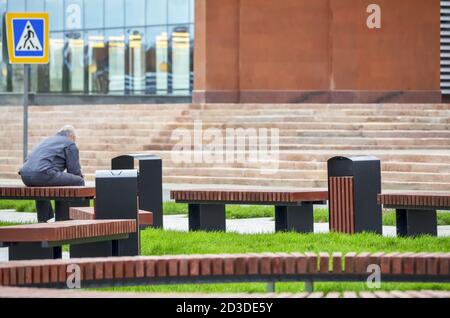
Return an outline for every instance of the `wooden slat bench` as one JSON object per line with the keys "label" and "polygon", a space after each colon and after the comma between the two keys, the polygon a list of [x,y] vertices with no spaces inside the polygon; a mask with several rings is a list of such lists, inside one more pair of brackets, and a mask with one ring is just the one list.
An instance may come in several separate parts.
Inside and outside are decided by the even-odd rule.
{"label": "wooden slat bench", "polygon": [[[70,219],[73,220],[92,220],[96,219],[95,215],[95,211],[94,207],[71,207],[70,210]],[[153,223],[153,213],[147,211],[139,210],[139,224],[141,228],[148,227],[146,226],[151,226]]]}
{"label": "wooden slat bench", "polygon": [[251,190],[226,190],[217,189],[213,190],[175,190],[171,191],[171,198],[179,203],[188,203],[189,207],[189,230],[220,231],[226,231],[226,226],[225,205],[229,204],[246,205],[271,205],[275,206],[275,231],[284,231],[313,232],[313,204],[326,204],[328,197],[328,191],[273,191]]}
{"label": "wooden slat bench", "polygon": [[396,210],[397,236],[412,236],[428,234],[428,235],[437,236],[437,210],[450,210],[450,193],[384,193],[379,195],[378,196],[378,203],[383,205],[384,208]]}
{"label": "wooden slat bench", "polygon": [[46,299],[61,298],[148,298],[166,299],[168,298],[189,299],[218,298],[260,299],[285,298],[450,298],[450,291],[444,291],[425,290],[417,291],[374,291],[376,292],[363,291],[355,293],[343,292],[331,292],[325,293],[321,292],[311,293],[304,292],[300,293],[292,293],[280,294],[274,293],[258,294],[254,293],[227,294],[171,293],[126,292],[83,291],[75,290],[61,290],[37,288],[13,287],[0,287],[0,298],[42,298]]}
{"label": "wooden slat bench", "polygon": [[31,187],[19,186],[15,187],[5,186],[0,186],[0,200],[4,199],[15,200],[55,200],[55,217],[57,221],[69,220],[69,206],[74,205],[80,206],[83,205],[89,205],[89,200],[95,197],[95,187]]}
{"label": "wooden slat bench", "polygon": [[[136,220],[78,220],[76,221],[65,221],[50,223],[42,223],[4,227],[0,228],[0,247],[12,246],[16,248],[10,251],[10,259],[14,260],[44,258],[61,258],[60,249],[56,251],[52,249],[67,244],[83,244],[104,241],[114,241],[128,238],[128,234],[136,232]],[[42,253],[46,248],[49,253]]]}
{"label": "wooden slat bench", "polygon": [[10,286],[60,288],[67,288],[66,283],[68,277],[67,266],[78,265],[80,270],[81,288],[165,284],[253,282],[266,282],[266,283],[303,281],[308,282],[308,291],[312,291],[314,281],[346,281],[365,282],[370,274],[367,270],[369,265],[374,264],[379,266],[382,282],[450,282],[450,253],[348,253],[344,255],[340,253],[304,253],[223,254],[219,255],[192,255],[94,258],[57,260],[14,261],[0,264],[0,286]]}

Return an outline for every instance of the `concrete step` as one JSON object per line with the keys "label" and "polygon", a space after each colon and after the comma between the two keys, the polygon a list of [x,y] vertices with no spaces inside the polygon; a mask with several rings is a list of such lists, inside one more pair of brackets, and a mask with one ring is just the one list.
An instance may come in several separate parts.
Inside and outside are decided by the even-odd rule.
{"label": "concrete step", "polygon": [[[276,108],[285,109],[319,109],[323,110],[344,109],[400,109],[407,110],[426,109],[447,110],[450,106],[447,104],[276,104]],[[244,110],[261,109],[263,110],[274,109],[274,104],[224,104],[218,103],[216,104],[195,104],[190,107],[192,109],[210,110],[217,109],[225,109],[229,110],[238,109]]]}
{"label": "concrete step", "polygon": [[[386,131],[400,130],[415,131],[419,130],[428,131],[442,130],[446,131],[450,130],[450,124],[416,123],[371,123],[367,122],[343,123],[330,122],[325,119],[320,122],[308,122],[300,123],[278,122],[238,123],[228,122],[226,123],[217,121],[213,122],[202,122],[202,129],[213,128],[225,129],[250,128],[256,129],[263,128],[268,129],[273,128],[277,128],[281,130],[318,129],[346,130],[353,131],[375,130]],[[178,128],[193,129],[195,121],[179,122],[160,122],[162,121],[143,123],[138,123],[130,121],[119,120],[115,122],[107,121],[85,122],[75,125],[78,131],[89,130],[93,131],[111,129],[168,129],[172,130]],[[66,122],[56,123],[52,123],[32,122],[30,126],[31,131],[38,131],[45,136],[55,133]],[[21,131],[22,127],[21,119],[16,122],[9,122],[6,126],[11,128],[11,131]]]}
{"label": "concrete step", "polygon": [[[220,173],[218,173],[218,168],[213,167],[197,168],[180,168],[174,167],[168,168],[164,168],[164,176],[188,176],[223,177],[258,178],[262,178],[266,177],[270,178],[274,177],[280,179],[309,179],[314,180],[318,179],[322,180],[326,180],[327,176],[327,170],[276,169],[276,166],[264,165],[259,168],[220,168]],[[450,190],[450,174],[438,173],[410,173],[402,172],[382,171],[382,177],[384,181],[397,181],[416,182],[427,181],[432,182],[447,183]]]}
{"label": "concrete step", "polygon": [[[346,144],[338,145],[329,144],[325,146],[321,144],[281,144],[278,148],[283,151],[318,150],[332,150],[339,151],[364,150],[368,152],[375,150],[409,150],[411,149],[436,150],[442,149],[447,150],[449,145],[428,145],[430,144],[422,145],[398,145],[394,144],[382,145],[350,145]],[[143,146],[143,151],[170,151],[174,149],[174,145],[165,143],[160,144],[156,143],[151,143],[153,144]],[[189,144],[178,144],[177,146],[186,150],[190,149],[195,150],[194,146]],[[227,145],[215,145],[224,149]]]}
{"label": "concrete step", "polygon": [[367,130],[360,130],[354,131],[350,130],[335,130],[331,129],[327,130],[319,129],[304,129],[296,131],[299,137],[342,137],[346,138],[351,137],[378,138],[438,138],[443,138],[450,139],[450,130],[436,130],[432,131],[416,130],[391,130],[379,131],[375,130],[371,131]]}
{"label": "concrete step", "polygon": [[[310,108],[308,109],[271,109],[267,110],[255,109],[232,109],[234,110],[221,109],[207,110],[207,112],[203,110],[191,110],[184,113],[190,116],[201,116],[202,114],[206,114],[211,117],[219,117],[224,115],[228,116],[232,115],[255,116],[265,115],[276,116],[285,115],[289,116],[302,115],[300,116],[309,115],[322,115],[324,111],[323,109],[316,109]],[[329,114],[347,116],[368,116],[372,115],[393,116],[421,116],[442,117],[449,116],[450,108],[437,110],[421,109],[412,110],[390,109],[380,109],[366,108],[364,109],[341,109],[325,110]]]}
{"label": "concrete step", "polygon": [[[382,171],[387,172],[404,172],[445,174],[450,173],[450,164],[419,163],[397,162],[382,162]],[[187,163],[181,162],[175,162],[169,159],[164,159],[163,166],[169,168],[180,168],[199,169],[204,168],[227,169],[233,168],[236,169],[260,169],[262,164],[259,162],[252,163],[248,162],[244,163],[237,162],[225,163],[199,163],[191,162]],[[307,162],[285,161],[280,161],[278,164],[279,169],[286,170],[326,170],[326,162]],[[82,153],[81,163],[83,167],[95,166],[108,167],[111,161],[109,158],[100,158],[94,159],[84,158]],[[0,171],[3,169],[1,165],[10,166],[18,166],[22,164],[22,159],[17,157],[12,158],[8,157],[0,157]],[[269,166],[267,163],[265,166]]]}
{"label": "concrete step", "polygon": [[[83,170],[89,178],[93,178],[96,169],[109,169],[110,158],[125,153],[142,152],[145,147],[164,159],[164,178],[184,183],[186,178],[198,183],[207,182],[229,183],[255,184],[268,178],[260,175],[260,163],[227,163],[217,165],[177,163],[172,161],[173,154],[171,150],[178,141],[171,138],[174,130],[185,129],[192,135],[195,122],[201,121],[203,129],[214,128],[220,130],[225,137],[227,128],[241,129],[278,128],[280,137],[280,156],[279,169],[268,182],[283,185],[299,184],[310,187],[326,181],[326,160],[336,155],[371,154],[378,156],[382,160],[383,178],[383,187],[426,190],[450,189],[448,184],[450,165],[450,104],[375,105],[367,104],[303,104],[299,105],[243,104],[186,105],[142,105],[60,106],[30,107],[30,148],[44,138],[55,133],[62,125],[69,123],[76,126]],[[0,175],[17,178],[15,171],[22,165],[22,107],[0,107]],[[222,171],[221,178],[216,176],[217,170]]]}
{"label": "concrete step", "polygon": [[[192,176],[184,177],[179,176],[175,177],[167,177],[167,176],[163,178],[164,183],[197,184],[229,184],[242,185],[265,186],[283,187],[304,188],[326,188],[327,184],[326,180],[302,180],[294,179],[254,178],[237,178],[233,177],[225,178],[216,178]],[[434,191],[449,191],[449,183],[424,182],[416,183],[404,182],[383,182],[383,191],[389,190]]]}
{"label": "concrete step", "polygon": [[[351,151],[343,152],[332,150],[323,150],[317,151],[313,150],[297,151],[280,151],[279,158],[282,161],[296,162],[321,163],[325,162],[330,158],[334,156],[370,155],[374,155],[384,162],[395,162],[399,164],[405,163],[442,164],[450,164],[450,150],[440,150],[424,152],[420,150],[385,150],[363,151]],[[107,151],[99,152],[95,150],[87,150],[82,152],[82,158],[88,159],[105,158],[112,158],[119,153],[115,151]],[[14,157],[18,158],[22,156],[22,152],[21,148],[16,150],[4,149],[0,149],[0,157]],[[159,155],[164,160],[171,160],[173,153],[170,151],[143,151],[139,153]],[[193,151],[190,156],[195,156]]]}

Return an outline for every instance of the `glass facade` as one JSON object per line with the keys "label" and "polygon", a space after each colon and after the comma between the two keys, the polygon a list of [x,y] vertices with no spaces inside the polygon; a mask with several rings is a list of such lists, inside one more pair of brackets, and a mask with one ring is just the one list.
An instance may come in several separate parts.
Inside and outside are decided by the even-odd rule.
{"label": "glass facade", "polygon": [[[0,14],[9,11],[21,12],[25,11],[50,12],[50,63],[46,65],[33,65],[31,72],[31,91],[38,93],[143,95],[190,95],[193,87],[193,48],[194,0],[0,0]],[[23,88],[23,65],[10,65],[2,53],[2,37],[0,37],[0,92],[21,92]]]}

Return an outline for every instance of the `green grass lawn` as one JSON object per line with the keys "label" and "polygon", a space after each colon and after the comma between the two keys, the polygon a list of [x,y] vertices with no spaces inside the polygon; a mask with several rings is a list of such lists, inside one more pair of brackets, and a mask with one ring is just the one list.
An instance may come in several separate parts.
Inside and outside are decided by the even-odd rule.
{"label": "green grass lawn", "polygon": [[18,212],[36,212],[35,206],[35,202],[34,201],[22,200],[0,200],[0,210],[12,209],[17,211]]}
{"label": "green grass lawn", "polygon": [[[274,217],[274,210],[273,206],[249,206],[230,205],[226,207],[227,219],[255,218],[262,217]],[[28,201],[0,200],[0,209],[14,209],[19,212],[35,212],[35,208],[34,201]],[[187,214],[188,207],[187,204],[183,204],[172,202],[164,202],[164,214],[168,215]],[[324,223],[328,222],[328,210],[325,208],[315,208],[314,213],[314,219],[315,223]],[[395,213],[391,210],[385,210],[383,214],[383,225],[388,225],[395,226]],[[440,211],[438,214],[438,225],[450,225],[450,213],[447,211]]]}
{"label": "green grass lawn", "polygon": [[[270,234],[252,234],[248,235],[233,233],[178,232],[147,229],[141,233],[142,255],[210,254],[225,253],[235,253],[290,252],[303,252],[307,251],[332,253],[338,251],[344,253],[352,251],[357,252],[375,252],[379,251],[392,252],[450,252],[450,238],[439,238],[426,236],[415,238],[390,238],[368,233],[350,235],[333,233],[315,234],[282,233]],[[155,292],[181,292],[192,293],[196,292],[211,293],[239,292],[258,293],[266,293],[266,284],[260,283],[232,283],[228,284],[209,284],[175,285],[125,287],[107,288],[101,290]],[[442,290],[450,290],[450,283],[382,283],[381,290],[421,290],[425,289]],[[315,283],[315,290],[324,292],[335,291],[356,291],[369,290],[364,283],[331,283]],[[276,292],[299,292],[304,291],[304,283],[277,283]]]}
{"label": "green grass lawn", "polygon": [[0,227],[12,226],[16,225],[20,225],[20,224],[5,222],[1,222],[0,220]]}
{"label": "green grass lawn", "polygon": [[245,234],[217,232],[183,232],[151,229],[147,229],[141,232],[142,250],[143,255],[203,254],[218,253],[277,252],[302,252],[306,251],[321,252],[333,252],[338,251],[345,253],[350,251],[359,252],[376,252],[380,251],[391,252],[419,252],[423,251],[432,252],[450,252],[450,237],[438,237],[424,236],[416,238],[405,238],[385,237],[370,233],[366,233],[351,235],[335,233],[311,233],[305,234],[291,233]]}
{"label": "green grass lawn", "polygon": [[[334,233],[310,234],[286,233],[262,234],[255,234],[188,232],[167,231],[151,229],[147,229],[141,232],[141,243],[142,255],[161,255],[243,253],[284,252],[303,252],[307,251],[332,253],[338,251],[344,254],[351,251],[358,252],[376,252],[380,251],[389,252],[450,252],[450,237],[432,237],[426,236],[414,238],[396,238],[384,237],[369,233],[350,235]],[[154,292],[180,292],[191,293],[195,292],[210,293],[237,293],[241,292],[256,293],[266,293],[266,284],[260,283],[232,283],[228,284],[207,284],[146,286],[106,288],[100,290]],[[420,290],[424,289],[441,290],[450,290],[450,283],[382,283],[381,290]],[[331,283],[315,283],[315,290],[324,292],[335,291],[356,291],[369,290],[364,283]],[[277,283],[276,292],[299,292],[304,291],[304,283]],[[0,226],[13,225],[0,222]]]}

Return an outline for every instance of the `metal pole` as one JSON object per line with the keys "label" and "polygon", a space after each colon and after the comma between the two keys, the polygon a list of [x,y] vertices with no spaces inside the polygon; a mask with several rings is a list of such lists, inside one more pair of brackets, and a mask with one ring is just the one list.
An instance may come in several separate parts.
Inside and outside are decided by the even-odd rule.
{"label": "metal pole", "polygon": [[24,64],[24,82],[23,105],[23,161],[24,163],[26,159],[28,154],[28,116],[29,94],[29,89],[30,69],[30,65],[28,64]]}
{"label": "metal pole", "polygon": [[314,281],[311,279],[307,279],[309,280],[305,280],[305,291],[309,293],[312,293],[314,290]]}
{"label": "metal pole", "polygon": [[275,282],[268,282],[267,285],[267,293],[275,293],[276,289],[275,284]]}

